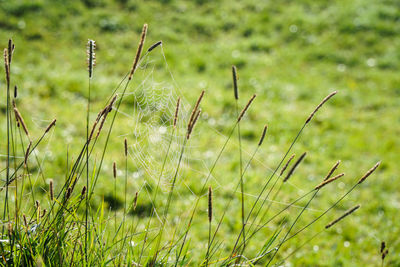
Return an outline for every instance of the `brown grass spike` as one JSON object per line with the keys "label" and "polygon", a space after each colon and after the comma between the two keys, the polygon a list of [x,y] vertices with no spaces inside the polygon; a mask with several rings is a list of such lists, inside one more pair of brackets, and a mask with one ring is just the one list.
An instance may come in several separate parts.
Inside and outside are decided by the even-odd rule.
{"label": "brown grass spike", "polygon": [[237,81],[238,79],[237,70],[236,66],[232,66],[232,73],[233,79],[234,95],[236,100],[238,100],[238,88]]}
{"label": "brown grass spike", "polygon": [[327,229],[331,227],[335,224],[337,223],[354,212],[361,207],[359,206],[361,205],[356,205],[356,206],[346,211],[343,215],[331,222],[325,226],[325,229]]}
{"label": "brown grass spike", "polygon": [[338,167],[341,162],[339,159],[331,169],[325,178],[324,181],[328,180],[332,175],[334,172]]}
{"label": "brown grass spike", "polygon": [[239,115],[238,120],[237,118],[237,122],[240,122],[243,117],[250,106],[251,104],[254,100],[256,98],[256,94],[254,94],[250,99],[244,108]]}
{"label": "brown grass spike", "polygon": [[379,166],[381,162],[380,161],[378,162],[369,170],[364,174],[365,175],[361,177],[358,183],[359,184],[360,184],[375,171]]}
{"label": "brown grass spike", "polygon": [[335,91],[331,93],[323,99],[320,103],[309,116],[306,121],[306,124],[309,123],[315,114],[326,102],[336,94],[337,94],[337,91]]}
{"label": "brown grass spike", "polygon": [[213,191],[212,193],[212,188],[213,187],[209,186],[208,193],[208,219],[210,223],[212,220],[212,212],[213,208],[212,197]]}
{"label": "brown grass spike", "polygon": [[334,181],[343,176],[344,176],[344,173],[340,173],[342,174],[339,174],[329,179],[325,180],[315,187],[314,190],[316,190],[320,189],[326,185]]}
{"label": "brown grass spike", "polygon": [[47,127],[45,131],[45,133],[49,132],[52,127],[56,125],[56,119],[54,119]]}
{"label": "brown grass spike", "polygon": [[292,154],[291,156],[283,167],[281,171],[279,176],[282,176],[285,171],[289,165],[291,161],[292,161],[295,156],[295,154]]}
{"label": "brown grass spike", "polygon": [[54,191],[53,184],[53,180],[51,179],[49,183],[49,187],[50,199],[52,202],[54,199]]}
{"label": "brown grass spike", "polygon": [[178,116],[180,104],[180,97],[178,97],[176,105],[175,113],[174,117],[173,126],[176,127],[177,123]]}
{"label": "brown grass spike", "polygon": [[115,180],[117,177],[117,173],[116,162],[113,162],[113,176]]}
{"label": "brown grass spike", "polygon": [[261,146],[264,140],[268,127],[266,124],[263,129],[263,131],[261,137],[259,141],[258,146]]}
{"label": "brown grass spike", "polygon": [[133,75],[135,72],[141,55],[147,32],[148,26],[147,24],[144,24],[142,31],[141,37],[137,51],[133,64],[132,68],[129,75],[128,79],[131,80]]}
{"label": "brown grass spike", "polygon": [[160,45],[162,45],[162,41],[159,41],[157,42],[148,48],[147,52],[150,52]]}
{"label": "brown grass spike", "polygon": [[124,154],[126,158],[128,154],[128,145],[126,137],[124,140]]}
{"label": "brown grass spike", "polygon": [[305,151],[295,163],[288,173],[284,180],[282,181],[285,182],[291,177],[295,170],[305,157],[307,153]]}
{"label": "brown grass spike", "polygon": [[203,90],[200,95],[192,111],[188,124],[188,131],[191,127],[192,128],[193,121],[195,117],[198,110],[200,104],[204,96],[205,92],[204,90]]}

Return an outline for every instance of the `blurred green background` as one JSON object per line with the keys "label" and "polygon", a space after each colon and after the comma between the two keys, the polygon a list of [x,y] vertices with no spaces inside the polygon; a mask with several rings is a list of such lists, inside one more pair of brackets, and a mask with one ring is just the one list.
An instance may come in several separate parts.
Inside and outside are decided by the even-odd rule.
{"label": "blurred green background", "polygon": [[[383,160],[380,169],[326,218],[282,248],[282,256],[286,255],[342,211],[358,203],[363,207],[356,214],[333,229],[322,234],[289,259],[292,266],[356,266],[380,264],[379,243],[385,239],[389,248],[388,262],[390,266],[400,266],[398,213],[400,206],[398,175],[399,171],[400,96],[400,2],[395,0],[315,1],[310,0],[290,1],[217,1],[197,0],[193,1],[163,0],[158,1],[108,0],[63,1],[59,0],[0,0],[0,41],[5,48],[9,37],[13,38],[16,48],[13,60],[12,82],[19,87],[18,105],[33,135],[37,137],[54,117],[59,121],[54,135],[39,151],[39,158],[45,159],[45,175],[61,182],[65,174],[67,145],[70,150],[70,160],[79,150],[85,135],[85,118],[87,90],[86,52],[85,47],[89,38],[97,41],[97,65],[92,83],[93,117],[131,66],[143,23],[150,24],[145,48],[162,39],[165,59],[160,49],[154,50],[147,61],[154,74],[154,82],[167,82],[176,93],[192,103],[202,90],[207,90],[203,106],[204,114],[195,135],[187,164],[193,164],[193,168],[187,167],[182,174],[185,178],[179,185],[179,206],[174,207],[176,216],[189,216],[180,212],[194,203],[193,191],[199,191],[199,180],[203,179],[235,120],[235,106],[232,89],[231,64],[238,66],[241,107],[254,92],[258,97],[241,125],[245,163],[255,147],[264,123],[269,125],[268,136],[246,178],[246,190],[249,203],[253,200],[266,176],[277,164],[306,118],[323,97],[334,90],[340,91],[316,116],[293,150],[298,155],[307,150],[309,155],[278,200],[287,203],[316,185],[339,158],[343,162],[339,171],[347,174],[342,180],[321,193],[301,221],[303,225],[329,206],[378,160]],[[212,184],[215,189],[215,216],[223,212],[225,202],[232,197],[237,198],[219,238],[233,238],[240,228],[239,209],[239,195],[232,192],[238,177],[237,141],[234,137],[216,170]],[[106,166],[98,191],[98,196],[112,194],[110,167],[113,159],[123,165],[123,138],[136,126],[128,116],[119,116],[106,160]],[[203,207],[191,235],[194,256],[204,250],[207,238],[205,198]],[[153,182],[133,156],[129,164],[129,191],[131,195],[145,184]],[[1,124],[5,126],[5,90],[2,89],[0,106],[2,113]],[[248,249],[255,252],[265,239],[261,236]],[[122,108],[125,113],[132,112],[128,97]],[[149,204],[144,193],[140,204],[146,209]],[[45,187],[43,180],[37,179],[37,191]],[[1,154],[5,154],[5,142],[1,142]],[[150,147],[144,154],[158,153]],[[6,132],[3,126],[0,133],[3,141]],[[146,76],[139,74],[134,86],[140,85],[139,77]],[[156,172],[156,167],[150,163],[149,168]],[[5,82],[2,78],[0,86],[5,89]]]}

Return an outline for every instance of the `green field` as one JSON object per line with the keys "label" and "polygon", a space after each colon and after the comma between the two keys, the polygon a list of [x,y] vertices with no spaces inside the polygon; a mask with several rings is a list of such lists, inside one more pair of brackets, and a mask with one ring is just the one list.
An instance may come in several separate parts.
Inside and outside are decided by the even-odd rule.
{"label": "green field", "polygon": [[[377,171],[323,218],[306,230],[283,245],[273,262],[277,263],[318,232],[329,222],[354,205],[361,204],[360,210],[309,242],[286,261],[284,266],[377,266],[381,265],[380,244],[384,240],[390,250],[384,266],[400,266],[400,230],[398,222],[400,204],[399,165],[400,103],[400,2],[395,0],[317,1],[252,1],[162,0],[158,1],[106,0],[62,1],[58,0],[0,0],[0,43],[5,48],[10,37],[16,45],[12,65],[12,87],[18,86],[17,104],[35,141],[55,117],[58,124],[37,148],[36,156],[29,159],[32,184],[23,196],[22,209],[31,210],[33,195],[48,209],[48,181],[53,178],[56,191],[61,189],[69,169],[85,143],[88,89],[86,44],[89,38],[97,42],[96,56],[97,62],[91,82],[91,102],[90,125],[132,65],[143,24],[149,25],[145,48],[162,39],[163,44],[144,56],[123,100],[114,125],[91,206],[96,219],[98,210],[104,209],[105,237],[115,232],[115,205],[118,223],[123,219],[125,166],[124,137],[128,139],[129,151],[127,170],[129,204],[139,191],[137,208],[129,212],[127,224],[138,225],[135,231],[139,233],[145,229],[152,209],[151,200],[168,146],[172,142],[156,204],[160,211],[164,209],[185,133],[186,123],[193,105],[201,91],[205,90],[201,116],[185,151],[172,200],[163,242],[171,238],[175,230],[178,237],[183,234],[197,196],[203,194],[189,234],[185,265],[199,265],[207,250],[208,231],[206,191],[199,192],[215,160],[236,121],[236,108],[232,84],[231,65],[237,66],[239,75],[239,110],[254,93],[257,97],[240,124],[243,165],[247,163],[256,147],[264,125],[268,123],[268,133],[244,177],[245,210],[249,211],[267,178],[277,166],[309,114],[327,94],[335,90],[339,93],[323,106],[305,129],[290,153],[295,153],[297,158],[306,150],[308,155],[271,205],[271,210],[276,212],[320,183],[336,160],[342,161],[338,171],[346,174],[342,179],[321,190],[294,228],[295,232],[326,210],[378,161],[383,161]],[[228,201],[233,200],[216,238],[222,245],[212,260],[217,261],[230,253],[241,228],[241,193],[235,187],[240,178],[239,138],[235,130],[207,185],[212,186],[214,201],[212,226],[214,231]],[[308,199],[303,200],[257,234],[247,245],[246,256],[253,259],[280,224],[292,223]],[[6,153],[6,85],[3,77],[0,81],[1,182],[5,183]],[[98,167],[106,137],[103,131],[92,155],[90,172]],[[183,104],[176,133],[171,131],[177,96],[182,98]],[[117,166],[117,196],[114,195],[113,161]],[[135,249],[140,251],[143,234],[134,236]],[[158,229],[160,222],[154,217],[149,229]],[[24,158],[24,151],[17,149],[18,162]],[[262,267],[269,261],[267,256],[258,263]],[[5,198],[4,189],[0,195],[3,204]],[[85,183],[83,178],[79,183],[79,190]],[[85,209],[79,209],[80,220]],[[144,259],[151,257],[145,250]]]}

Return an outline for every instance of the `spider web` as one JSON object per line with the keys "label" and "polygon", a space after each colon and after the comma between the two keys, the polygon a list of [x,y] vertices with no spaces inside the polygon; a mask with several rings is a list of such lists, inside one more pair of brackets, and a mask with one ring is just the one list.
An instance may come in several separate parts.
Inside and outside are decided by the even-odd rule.
{"label": "spider web", "polygon": [[[181,149],[185,140],[186,120],[190,113],[190,107],[178,93],[178,91],[173,83],[167,81],[157,73],[157,67],[160,62],[146,55],[142,61],[141,66],[140,75],[136,78],[142,82],[126,92],[126,99],[134,103],[128,113],[124,113],[124,115],[130,117],[133,123],[133,126],[126,135],[129,136],[129,155],[136,165],[140,165],[139,176],[145,176],[148,180],[145,179],[150,186],[155,186],[160,178],[160,187],[163,191],[167,191],[171,183],[176,171],[176,167],[179,161]],[[176,127],[172,126],[175,114],[178,96],[182,98],[180,103],[179,114]],[[188,166],[190,146],[182,157],[181,166]]]}
{"label": "spider web", "polygon": [[[129,139],[129,154],[132,160],[139,168],[136,178],[143,177],[141,188],[146,184],[155,188],[160,177],[160,189],[164,192],[168,192],[177,168],[185,138],[186,124],[192,108],[184,96],[169,67],[162,44],[159,49],[145,54],[140,65],[140,71],[136,72],[136,78],[140,83],[128,89],[125,98],[129,103],[133,103],[129,111],[122,114],[133,120],[133,126],[126,135]],[[181,160],[177,183],[181,183],[186,187],[189,194],[196,195],[180,174],[185,170],[205,178],[209,173],[210,162],[206,161],[204,156],[200,158],[199,149],[190,142],[185,145],[185,151]],[[239,196],[240,192],[236,187],[237,180],[229,185],[224,184],[223,189]],[[227,139],[226,135],[222,133],[210,123],[204,123],[218,138]],[[253,160],[254,164],[269,172],[274,171],[256,156]],[[178,96],[181,99],[177,124],[174,129],[173,122]],[[218,182],[218,177],[211,176],[215,191],[222,189],[222,185]],[[272,201],[273,205],[286,206],[288,203],[267,199],[267,202]],[[251,152],[242,147],[243,154],[250,158]],[[237,139],[232,137],[230,141],[238,150]],[[246,197],[257,199],[257,194],[246,193]],[[216,147],[212,156],[212,161],[221,147]],[[316,212],[321,211],[307,207],[309,211]],[[200,134],[194,130],[192,138]],[[295,185],[288,182],[290,186],[300,189]],[[294,205],[293,208],[301,209],[303,207]],[[167,71],[167,79],[164,75]],[[245,159],[243,164],[247,163]]]}

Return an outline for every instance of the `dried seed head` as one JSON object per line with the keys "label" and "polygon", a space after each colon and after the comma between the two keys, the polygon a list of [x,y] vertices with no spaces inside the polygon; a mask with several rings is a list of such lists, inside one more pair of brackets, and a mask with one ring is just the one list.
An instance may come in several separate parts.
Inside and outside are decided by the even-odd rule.
{"label": "dried seed head", "polygon": [[310,122],[312,118],[319,109],[332,97],[336,94],[337,94],[337,91],[335,91],[331,93],[322,100],[318,105],[311,113],[307,119],[305,123],[306,123],[306,124]]}
{"label": "dried seed head", "polygon": [[70,197],[72,192],[72,188],[70,187],[68,187],[66,191],[65,198],[65,200],[68,200]]}
{"label": "dried seed head", "polygon": [[196,102],[196,103],[193,109],[190,117],[189,120],[187,129],[190,130],[188,129],[192,128],[193,122],[197,113],[198,113],[199,106],[204,96],[205,92],[204,90],[203,90],[200,95]]}
{"label": "dried seed head", "polygon": [[258,145],[259,146],[261,146],[264,140],[268,127],[269,126],[265,125],[260,139]]}
{"label": "dried seed head", "polygon": [[193,129],[196,124],[201,113],[201,109],[197,110],[197,113],[196,113],[192,123],[190,129],[188,129],[187,135],[187,139],[189,139],[193,130]]}
{"label": "dried seed head", "polygon": [[136,192],[135,195],[133,203],[133,210],[136,210],[138,197],[138,192]]}
{"label": "dried seed head", "polygon": [[117,174],[116,164],[114,161],[113,164],[113,176],[115,180],[117,176]]}
{"label": "dried seed head", "polygon": [[10,72],[9,57],[7,49],[4,49],[4,58],[5,70],[7,86],[9,86],[10,82]]}
{"label": "dried seed head", "polygon": [[27,166],[27,161],[30,154],[30,150],[32,143],[33,142],[30,142],[26,150],[24,158],[24,165],[26,169]]}
{"label": "dried seed head", "polygon": [[344,173],[342,173],[340,174],[335,176],[326,180],[325,180],[315,187],[314,190],[318,190],[325,186],[326,185],[338,179],[343,176],[344,176]]}
{"label": "dried seed head", "polygon": [[212,200],[212,192],[213,194],[211,186],[209,186],[208,193],[208,217],[210,224],[212,220],[212,211],[213,207]]}
{"label": "dried seed head", "polygon": [[346,211],[343,215],[331,222],[325,226],[325,229],[327,229],[331,227],[335,224],[337,223],[354,212],[361,207],[359,206],[361,205],[356,205],[356,206]]}
{"label": "dried seed head", "polygon": [[43,209],[41,217],[42,219],[46,214],[47,210],[45,209]]}
{"label": "dried seed head", "polygon": [[17,98],[18,93],[18,89],[16,84],[14,87],[14,98]]}
{"label": "dried seed head", "polygon": [[238,124],[240,122],[243,117],[250,106],[251,104],[254,100],[256,98],[256,94],[254,94],[250,99],[244,108],[241,112],[237,120]]}
{"label": "dried seed head", "polygon": [[378,162],[369,170],[364,174],[365,175],[361,177],[358,183],[359,184],[360,184],[369,176],[378,168],[381,162],[380,161]]}
{"label": "dried seed head", "polygon": [[129,75],[128,79],[131,80],[134,73],[135,73],[142,51],[146,36],[147,32],[148,25],[146,24],[144,24],[142,31],[141,37],[138,48],[136,54],[131,71]]}
{"label": "dried seed head", "polygon": [[53,120],[47,127],[45,131],[45,133],[49,132],[51,128],[55,126],[56,125],[56,121],[58,120],[54,119]]}
{"label": "dried seed head", "polygon": [[237,70],[236,66],[232,66],[232,72],[233,80],[234,96],[237,101],[238,99],[238,88],[237,81],[238,79]]}
{"label": "dried seed head", "polygon": [[161,45],[162,45],[162,41],[159,41],[157,42],[151,46],[149,48],[147,51],[147,52],[151,52],[153,50],[157,47]]}
{"label": "dried seed head", "polygon": [[81,193],[81,197],[82,199],[85,198],[86,194],[86,190],[87,190],[86,186],[83,186]]}
{"label": "dried seed head", "polygon": [[99,115],[97,119],[100,119],[102,116],[102,119],[96,135],[96,139],[98,137],[104,125],[106,119],[109,112],[111,112],[113,104],[114,104],[118,96],[117,93],[112,99],[110,103],[105,107]]}
{"label": "dried seed head", "polygon": [[106,112],[102,118],[101,122],[98,129],[96,136],[96,138],[98,137],[104,125],[108,112]]}
{"label": "dried seed head", "polygon": [[305,157],[307,153],[305,151],[295,163],[292,167],[283,181],[284,182],[285,182],[291,177],[295,170],[301,162],[302,162]]}
{"label": "dried seed head", "polygon": [[389,252],[389,251],[387,248],[382,254],[382,260],[384,260],[387,255]]}
{"label": "dried seed head", "polygon": [[53,180],[51,179],[49,183],[49,187],[50,199],[52,202],[54,199],[54,191],[53,184]]}
{"label": "dried seed head", "polygon": [[21,114],[17,108],[16,106],[12,109],[14,109],[15,116],[17,121],[21,126],[22,124],[22,127],[24,131],[28,138],[29,140],[30,138],[30,137],[27,126],[26,125]]}
{"label": "dried seed head", "polygon": [[35,201],[36,208],[40,208],[40,201],[38,200]]}
{"label": "dried seed head", "polygon": [[385,248],[386,248],[386,244],[385,241],[382,241],[381,243],[381,247],[380,252],[383,253]]}
{"label": "dried seed head", "polygon": [[100,119],[102,116],[104,112],[104,109],[102,109],[98,114],[98,115],[95,121],[98,122],[100,121]]}
{"label": "dried seed head", "polygon": [[88,142],[90,142],[92,138],[98,122],[96,119],[92,127],[88,140]]}
{"label": "dried seed head", "polygon": [[328,180],[332,175],[334,172],[338,167],[341,162],[339,159],[331,169],[325,178],[324,181]]}
{"label": "dried seed head", "polygon": [[178,97],[176,105],[175,113],[174,117],[173,126],[176,127],[177,123],[178,116],[180,104],[180,97]]}
{"label": "dried seed head", "polygon": [[23,214],[23,219],[25,227],[28,227],[28,224],[27,219],[25,214]]}
{"label": "dried seed head", "polygon": [[127,140],[125,137],[124,142],[124,152],[126,158],[128,155],[128,147]]}
{"label": "dried seed head", "polygon": [[295,156],[295,154],[292,154],[291,156],[283,167],[281,171],[279,176],[282,176],[285,171],[289,165],[291,161],[292,161]]}
{"label": "dried seed head", "polygon": [[118,94],[116,94],[111,100],[110,104],[108,106],[108,112],[111,112],[112,110],[112,108],[118,96]]}
{"label": "dried seed head", "polygon": [[12,59],[12,58],[15,46],[14,45],[11,38],[10,40],[9,38],[8,45],[8,52],[7,50],[8,56],[8,63],[10,67]]}
{"label": "dried seed head", "polygon": [[96,60],[95,51],[96,45],[94,40],[90,40],[89,38],[87,45],[87,62],[88,66],[89,78],[92,78],[93,72],[93,68],[96,64]]}

